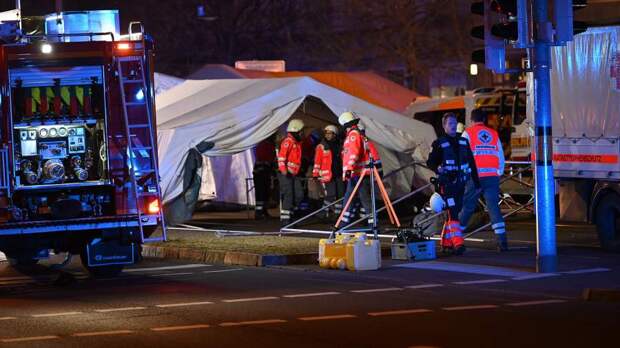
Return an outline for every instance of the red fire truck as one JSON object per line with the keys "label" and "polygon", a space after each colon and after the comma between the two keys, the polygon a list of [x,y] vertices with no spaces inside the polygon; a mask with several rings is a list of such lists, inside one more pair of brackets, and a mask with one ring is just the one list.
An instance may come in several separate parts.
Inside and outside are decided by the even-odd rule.
{"label": "red fire truck", "polygon": [[129,25],[140,30],[123,39],[111,32],[59,33],[36,36],[18,36],[0,46],[0,249],[13,265],[31,265],[53,252],[80,255],[83,265],[94,275],[116,275],[127,265],[140,260],[141,243],[165,240],[166,235],[162,212],[157,159],[153,75],[153,42],[143,31],[141,25]]}

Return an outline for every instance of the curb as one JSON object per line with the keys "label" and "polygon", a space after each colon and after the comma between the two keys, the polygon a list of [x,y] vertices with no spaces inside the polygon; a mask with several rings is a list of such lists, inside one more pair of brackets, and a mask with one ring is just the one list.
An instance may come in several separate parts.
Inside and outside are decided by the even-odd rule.
{"label": "curb", "polygon": [[589,288],[585,288],[583,292],[583,299],[586,301],[612,302],[620,302],[620,289],[605,289]]}
{"label": "curb", "polygon": [[296,265],[301,264],[312,264],[317,263],[318,253],[279,255],[265,255],[243,252],[207,250],[196,248],[151,246],[143,245],[142,256],[146,258],[171,259],[177,259],[214,264],[254,266]]}

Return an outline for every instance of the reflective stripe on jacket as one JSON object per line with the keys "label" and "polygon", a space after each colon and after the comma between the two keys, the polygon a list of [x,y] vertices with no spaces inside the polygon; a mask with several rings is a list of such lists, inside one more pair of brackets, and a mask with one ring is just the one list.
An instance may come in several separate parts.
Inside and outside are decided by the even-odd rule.
{"label": "reflective stripe on jacket", "polygon": [[314,165],[313,169],[312,176],[316,178],[320,178],[320,182],[327,183],[331,181],[333,176],[332,169],[332,164],[333,158],[331,149],[326,149],[323,144],[318,144],[315,149]]}
{"label": "reflective stripe on jacket", "polygon": [[343,167],[343,177],[347,171],[351,171],[353,176],[359,176],[364,166],[364,163],[368,161],[368,156],[364,146],[364,141],[360,132],[356,126],[352,126],[348,131],[343,147],[342,155]]}
{"label": "reflective stripe on jacket", "polygon": [[486,126],[482,123],[474,123],[473,125],[467,128],[464,135],[469,139],[471,149],[474,156],[479,177],[497,176],[501,174],[499,170],[503,171],[503,152],[498,134],[495,130]]}
{"label": "reflective stripe on jacket", "polygon": [[441,165],[444,171],[444,174],[449,176],[458,173],[454,178],[458,178],[463,182],[468,180],[472,170],[469,164],[468,157],[469,159],[468,151],[470,146],[468,142],[465,138],[458,138],[458,148],[455,149],[451,144],[449,138],[444,136],[438,139],[440,147],[442,148],[442,163]]}
{"label": "reflective stripe on jacket", "polygon": [[301,143],[298,141],[289,133],[286,138],[282,141],[277,155],[278,167],[279,172],[284,175],[289,173],[296,175],[300,172],[302,154],[301,149]]}

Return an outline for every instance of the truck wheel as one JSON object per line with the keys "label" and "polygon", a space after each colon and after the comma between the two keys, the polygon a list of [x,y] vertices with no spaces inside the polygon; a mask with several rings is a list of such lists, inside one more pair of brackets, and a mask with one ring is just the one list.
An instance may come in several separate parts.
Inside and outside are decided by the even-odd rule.
{"label": "truck wheel", "polygon": [[620,252],[620,196],[614,194],[610,194],[603,197],[596,210],[596,225],[600,243],[602,248],[609,251]]}

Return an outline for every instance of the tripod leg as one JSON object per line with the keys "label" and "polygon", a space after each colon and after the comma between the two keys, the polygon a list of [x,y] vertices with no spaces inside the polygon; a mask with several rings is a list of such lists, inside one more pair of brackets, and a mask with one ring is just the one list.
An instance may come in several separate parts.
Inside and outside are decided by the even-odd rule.
{"label": "tripod leg", "polygon": [[362,182],[364,177],[366,174],[365,170],[360,177],[353,190],[340,215],[335,225],[336,228],[338,228],[342,219],[344,215],[348,210],[351,204],[354,199],[357,192]]}
{"label": "tripod leg", "polygon": [[374,239],[378,239],[377,218],[376,210],[376,206],[375,185],[374,187],[375,179],[375,172],[374,170],[370,172],[369,178],[371,198],[370,204],[371,203],[370,215],[372,218],[372,230],[374,235]]}
{"label": "tripod leg", "polygon": [[397,227],[400,227],[400,222],[397,215],[396,214],[388,195],[382,180],[380,177],[376,168],[372,168],[375,172],[375,177],[377,178],[377,182],[380,189],[386,205],[388,211],[388,215],[389,215],[394,218],[395,223]]}

